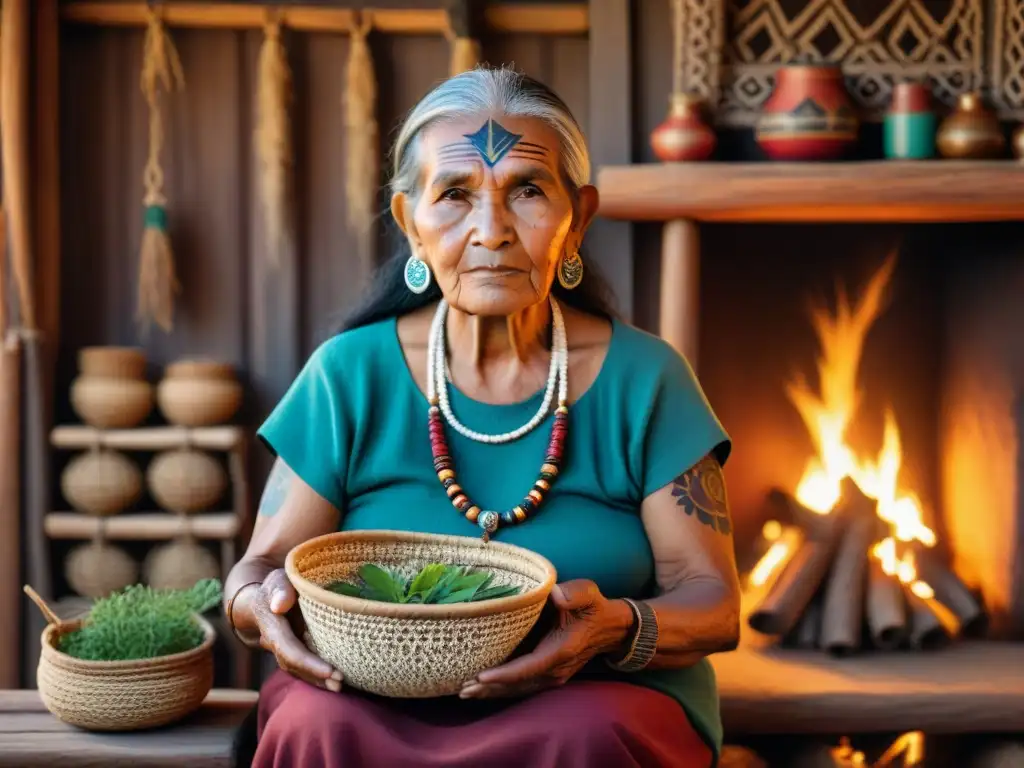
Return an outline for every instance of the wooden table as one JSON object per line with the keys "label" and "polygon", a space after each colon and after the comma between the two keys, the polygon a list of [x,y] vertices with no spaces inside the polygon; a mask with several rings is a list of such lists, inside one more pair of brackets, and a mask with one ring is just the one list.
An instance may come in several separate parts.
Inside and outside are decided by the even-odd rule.
{"label": "wooden table", "polygon": [[61,722],[47,711],[35,690],[0,690],[0,766],[31,768],[35,766],[59,766],[63,768],[116,768],[123,766],[150,768],[231,768],[235,735],[246,716],[256,704],[257,694],[253,691],[215,688],[208,696],[201,708],[187,719],[173,725],[149,731],[114,734],[90,733]]}

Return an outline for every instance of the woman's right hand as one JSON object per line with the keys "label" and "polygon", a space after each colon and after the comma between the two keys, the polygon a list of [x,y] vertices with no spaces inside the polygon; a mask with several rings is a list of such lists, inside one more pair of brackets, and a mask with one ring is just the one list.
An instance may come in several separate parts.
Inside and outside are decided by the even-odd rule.
{"label": "woman's right hand", "polygon": [[297,598],[296,591],[288,579],[284,569],[279,568],[270,572],[259,586],[246,587],[251,593],[245,601],[260,632],[260,646],[274,655],[279,666],[289,673],[314,685],[335,692],[341,689],[342,674],[327,662],[310,651],[298,637],[287,615],[294,608]]}

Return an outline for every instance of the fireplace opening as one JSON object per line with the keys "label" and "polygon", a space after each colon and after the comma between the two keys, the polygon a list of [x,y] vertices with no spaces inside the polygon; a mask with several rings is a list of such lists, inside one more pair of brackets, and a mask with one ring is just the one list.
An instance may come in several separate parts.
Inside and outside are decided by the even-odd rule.
{"label": "fireplace opening", "polygon": [[727,470],[739,555],[752,592],[761,591],[749,618],[752,627],[797,646],[824,648],[836,654],[910,647],[930,650],[961,636],[1024,637],[1024,516],[1019,495],[1022,460],[1017,435],[1024,420],[1017,396],[1024,383],[1024,297],[1024,266],[1012,244],[1022,242],[1022,225],[978,225],[726,225],[705,227],[701,281],[702,298],[699,374],[712,403],[735,440],[735,450]]}

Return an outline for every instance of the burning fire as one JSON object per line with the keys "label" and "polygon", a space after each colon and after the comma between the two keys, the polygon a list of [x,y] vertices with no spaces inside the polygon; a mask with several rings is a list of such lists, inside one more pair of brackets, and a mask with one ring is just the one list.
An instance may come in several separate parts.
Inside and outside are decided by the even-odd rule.
{"label": "burning fire", "polygon": [[[873,551],[887,574],[897,577],[921,597],[932,597],[932,589],[925,583],[917,580],[912,551],[899,543],[918,541],[929,547],[935,544],[935,533],[923,523],[920,501],[914,493],[900,486],[899,475],[902,462],[902,446],[895,416],[890,410],[885,413],[883,442],[877,457],[870,459],[857,456],[846,440],[847,432],[857,413],[861,397],[857,384],[857,375],[867,332],[882,312],[884,295],[895,266],[895,256],[891,255],[870,281],[857,303],[852,305],[844,291],[839,290],[835,315],[820,307],[812,310],[812,323],[822,350],[817,364],[820,392],[813,391],[804,378],[799,376],[786,385],[786,394],[801,416],[815,444],[817,455],[809,460],[795,494],[798,501],[813,512],[824,515],[831,513],[840,499],[842,481],[849,476],[865,495],[877,502],[877,515],[890,526],[891,535],[874,546]],[[777,563],[784,552],[773,557]]]}

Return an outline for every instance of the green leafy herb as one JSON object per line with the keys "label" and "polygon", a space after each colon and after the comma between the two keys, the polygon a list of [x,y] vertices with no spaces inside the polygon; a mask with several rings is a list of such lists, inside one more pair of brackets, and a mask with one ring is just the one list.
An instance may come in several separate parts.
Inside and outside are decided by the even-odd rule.
{"label": "green leafy herb", "polygon": [[369,563],[361,566],[358,573],[361,583],[356,584],[340,581],[327,584],[327,589],[338,594],[383,602],[415,604],[452,604],[508,597],[519,593],[519,587],[512,585],[490,587],[493,576],[489,572],[462,567],[434,563],[426,565],[411,579],[407,581],[398,574]]}
{"label": "green leafy herb", "polygon": [[203,631],[194,620],[193,615],[204,613],[221,602],[222,586],[215,578],[198,581],[190,590],[155,590],[147,586],[134,585],[96,601],[89,614],[86,622],[80,629],[62,636],[58,646],[64,653],[85,660],[110,661],[144,659],[187,651],[200,645],[205,637]]}

